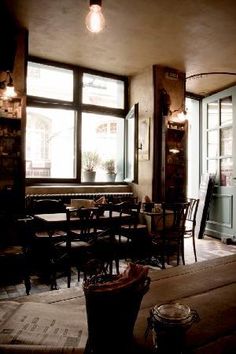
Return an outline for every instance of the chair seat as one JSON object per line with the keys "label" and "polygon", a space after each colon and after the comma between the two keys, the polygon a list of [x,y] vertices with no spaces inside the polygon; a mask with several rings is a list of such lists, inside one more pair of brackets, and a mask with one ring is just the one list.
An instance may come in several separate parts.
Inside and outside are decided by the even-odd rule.
{"label": "chair seat", "polygon": [[[57,237],[64,237],[66,236],[66,232],[61,230],[57,230],[55,231],[54,231],[52,235],[50,236],[54,238]],[[35,232],[35,237],[40,238],[48,238],[49,236],[48,232],[46,231],[39,231]]]}
{"label": "chair seat", "polygon": [[[87,248],[92,246],[87,242],[85,241],[72,241],[71,244],[71,251],[76,250],[83,248]],[[66,242],[64,242],[60,244],[56,247],[66,248],[67,246]]]}
{"label": "chair seat", "polygon": [[85,240],[90,240],[94,239],[97,235],[103,231],[104,230],[97,230],[92,232],[86,233],[83,232],[79,229],[75,229],[77,230],[71,230],[70,232],[72,236],[72,237],[77,238],[79,238]]}
{"label": "chair seat", "polygon": [[116,235],[115,238],[118,243],[123,244],[127,244],[125,243],[129,242],[129,238],[125,236],[120,235],[122,236]]}
{"label": "chair seat", "polygon": [[[137,229],[142,229],[147,230],[147,225],[145,224],[138,224],[134,227]],[[129,229],[130,229],[130,225],[126,224],[128,225],[123,225],[121,226],[121,230],[126,229],[124,230]]]}
{"label": "chair seat", "polygon": [[23,254],[23,250],[21,246],[7,246],[9,247],[1,248],[0,249],[0,257],[3,256],[10,256],[21,255]]}

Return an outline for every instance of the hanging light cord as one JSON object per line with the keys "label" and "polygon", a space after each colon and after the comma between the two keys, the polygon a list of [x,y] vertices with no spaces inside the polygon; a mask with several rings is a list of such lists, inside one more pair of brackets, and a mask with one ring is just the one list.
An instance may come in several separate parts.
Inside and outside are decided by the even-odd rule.
{"label": "hanging light cord", "polygon": [[187,77],[186,76],[186,80],[190,79],[194,79],[201,78],[208,75],[229,75],[236,76],[236,73],[232,72],[216,71],[212,71],[214,72],[205,72],[191,75]]}

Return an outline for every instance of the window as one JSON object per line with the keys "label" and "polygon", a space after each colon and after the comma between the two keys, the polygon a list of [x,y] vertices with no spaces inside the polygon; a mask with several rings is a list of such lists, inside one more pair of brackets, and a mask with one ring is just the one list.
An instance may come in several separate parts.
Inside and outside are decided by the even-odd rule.
{"label": "window", "polygon": [[232,125],[233,121],[232,108],[232,97],[227,97],[222,99],[211,102],[207,104],[207,132],[206,130],[207,138],[207,172],[215,175],[219,185],[224,186],[230,186],[232,183],[232,174],[233,168],[232,153],[233,149],[232,145],[233,139],[233,129]]}
{"label": "window", "polygon": [[[26,177],[31,178],[75,178],[76,167],[75,162],[75,112],[70,110],[47,108],[43,108],[27,107],[27,114],[26,154]],[[63,169],[62,166],[62,160],[63,162]]]}
{"label": "window", "polygon": [[[88,152],[92,153],[91,158],[96,153],[98,158],[96,163],[94,163],[95,181],[103,181],[107,182],[111,181],[108,170],[106,168],[106,161],[114,160],[114,181],[123,181],[124,177],[123,175],[124,145],[119,143],[124,141],[124,120],[114,116],[85,113],[85,111],[82,115],[82,157],[83,162],[83,155],[88,156]],[[87,178],[88,165],[84,164],[83,167],[82,181],[87,182]]]}
{"label": "window", "polygon": [[[56,182],[61,181],[65,182],[86,183],[96,182],[101,183],[124,182],[125,134],[125,106],[126,78],[118,76],[93,72],[93,71],[70,66],[63,66],[53,63],[46,64],[33,60],[28,62],[27,89],[26,152],[26,177],[29,183],[44,182]],[[89,170],[93,175],[92,179],[87,176]]]}
{"label": "window", "polygon": [[62,68],[45,65],[38,63],[32,62],[28,62],[27,88],[27,94],[33,96],[48,98],[59,100],[63,100],[72,102],[73,98],[73,71]]}
{"label": "window", "polygon": [[136,103],[130,110],[127,115],[125,120],[126,126],[126,135],[125,154],[126,159],[125,170],[125,180],[128,182],[133,182],[137,183],[137,178],[138,172],[137,174],[138,165],[137,156],[138,146],[137,148],[138,140],[138,103]]}
{"label": "window", "polygon": [[86,104],[90,104],[94,105],[103,106],[114,108],[119,108],[124,109],[124,85],[123,81],[95,75],[84,73],[83,76],[83,93],[82,102]]}

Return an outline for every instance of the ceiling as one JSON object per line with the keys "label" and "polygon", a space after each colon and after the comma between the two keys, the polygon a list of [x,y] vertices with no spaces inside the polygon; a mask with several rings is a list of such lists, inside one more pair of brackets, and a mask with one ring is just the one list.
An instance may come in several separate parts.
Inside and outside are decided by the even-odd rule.
{"label": "ceiling", "polygon": [[215,72],[226,72],[235,73],[235,75],[221,74],[206,75],[186,80],[186,90],[195,94],[206,96],[236,83],[236,0],[109,0],[103,0],[102,4],[106,23],[105,29],[100,34],[92,34],[86,29],[85,19],[89,6],[89,0],[3,0],[19,25],[29,29],[29,54],[35,56],[66,63],[73,64],[117,74],[131,76],[154,64],[166,66],[185,72],[187,77],[195,74]]}

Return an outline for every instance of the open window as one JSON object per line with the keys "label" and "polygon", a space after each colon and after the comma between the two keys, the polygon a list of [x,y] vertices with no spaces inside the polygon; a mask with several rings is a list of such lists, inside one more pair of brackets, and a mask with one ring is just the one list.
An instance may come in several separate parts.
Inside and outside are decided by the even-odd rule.
{"label": "open window", "polygon": [[130,110],[126,116],[125,121],[125,130],[126,136],[125,143],[126,141],[125,148],[125,182],[131,182],[138,183],[138,103],[135,103]]}

